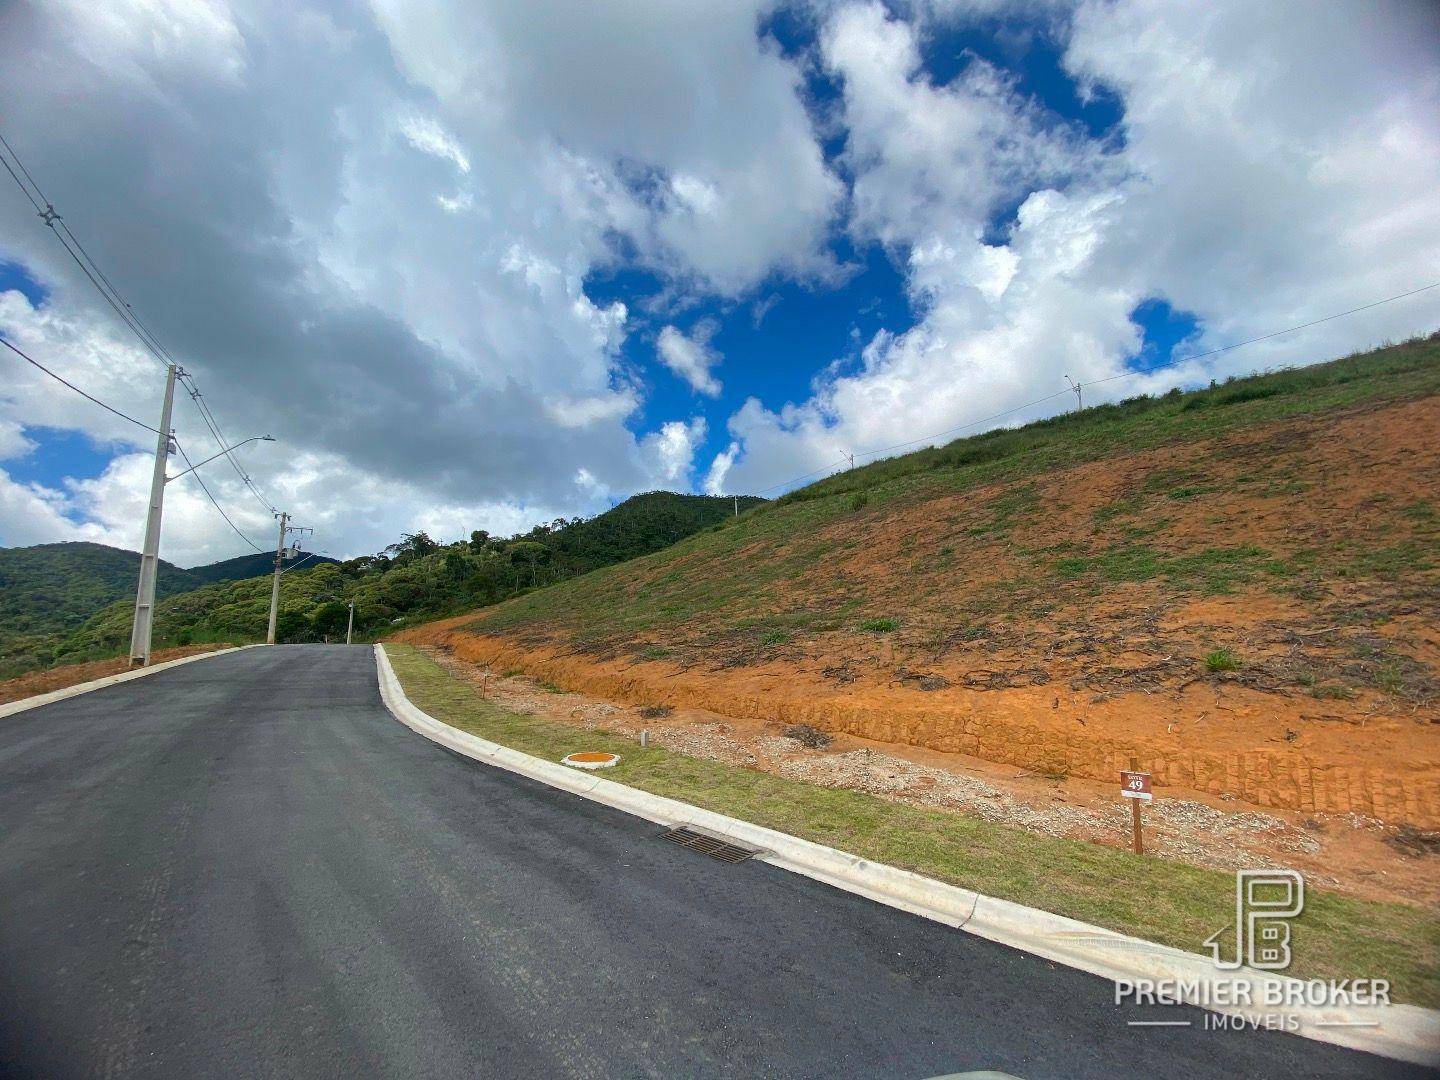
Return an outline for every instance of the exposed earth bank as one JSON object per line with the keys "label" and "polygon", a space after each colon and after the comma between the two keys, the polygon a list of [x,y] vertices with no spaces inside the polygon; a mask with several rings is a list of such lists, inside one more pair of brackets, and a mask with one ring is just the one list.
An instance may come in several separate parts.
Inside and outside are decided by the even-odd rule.
{"label": "exposed earth bank", "polygon": [[[1428,340],[1305,373],[1275,378],[1174,399],[960,442],[930,458],[864,467],[718,525],[666,550],[465,616],[404,631],[398,638],[626,705],[699,709],[738,721],[810,725],[826,732],[1017,767],[1041,776],[1113,783],[1134,758],[1164,794],[1304,814],[1356,814],[1394,826],[1440,828],[1440,393],[1440,346]],[[1375,400],[1359,396],[1399,393],[1410,379],[1415,396]]]}
{"label": "exposed earth bank", "polygon": [[[970,758],[842,735],[829,739],[776,723],[723,716],[702,709],[625,705],[460,659],[443,648],[422,646],[422,650],[489,700],[514,712],[639,740],[643,730],[653,745],[697,757],[830,787],[858,791],[925,809],[953,811],[1040,834],[1128,849],[1131,842],[1130,810],[1114,784],[1049,776]],[[1217,869],[1284,867],[1301,870],[1311,884],[1364,899],[1402,902],[1440,908],[1440,836],[1408,826],[1392,826],[1355,814],[1302,814],[1280,810],[1258,811],[1232,800],[1168,791],[1143,810],[1146,855]]]}

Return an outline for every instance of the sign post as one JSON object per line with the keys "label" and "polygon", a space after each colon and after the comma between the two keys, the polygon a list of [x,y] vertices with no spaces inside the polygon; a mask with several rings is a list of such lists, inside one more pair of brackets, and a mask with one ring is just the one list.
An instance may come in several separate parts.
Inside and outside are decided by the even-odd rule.
{"label": "sign post", "polygon": [[1135,854],[1143,854],[1141,814],[1141,803],[1153,800],[1151,773],[1139,772],[1137,759],[1133,755],[1130,759],[1130,769],[1121,772],[1122,785],[1121,796],[1131,800],[1133,849]]}

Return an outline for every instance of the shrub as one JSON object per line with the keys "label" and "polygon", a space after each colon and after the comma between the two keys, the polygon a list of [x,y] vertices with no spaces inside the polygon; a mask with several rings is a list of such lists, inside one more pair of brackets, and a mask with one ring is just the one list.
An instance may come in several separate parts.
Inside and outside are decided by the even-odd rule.
{"label": "shrub", "polygon": [[1209,652],[1205,658],[1206,670],[1213,673],[1239,670],[1242,666],[1241,662],[1234,652],[1227,648],[1222,648]]}
{"label": "shrub", "polygon": [[889,618],[868,619],[860,624],[861,629],[869,632],[882,633],[894,631],[898,628],[898,621]]}

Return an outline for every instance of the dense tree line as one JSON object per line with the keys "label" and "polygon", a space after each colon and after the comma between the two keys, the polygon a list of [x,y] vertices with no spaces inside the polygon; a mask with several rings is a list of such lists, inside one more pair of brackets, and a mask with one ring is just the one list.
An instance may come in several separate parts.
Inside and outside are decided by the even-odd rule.
{"label": "dense tree line", "polygon": [[[514,537],[500,538],[478,529],[465,540],[441,544],[423,532],[406,535],[378,553],[339,563],[296,569],[283,575],[276,636],[282,641],[301,642],[342,639],[353,600],[357,635],[368,639],[406,623],[464,612],[613,563],[657,551],[735,513],[732,499],[654,492],[636,496],[594,519],[557,519]],[[156,606],[155,647],[217,641],[247,642],[263,638],[268,612],[271,582],[268,576],[219,583],[170,595]],[[115,654],[128,646],[132,604],[123,600],[108,607],[71,632],[34,642],[27,666],[70,662]],[[742,497],[738,504],[742,511],[763,500]]]}

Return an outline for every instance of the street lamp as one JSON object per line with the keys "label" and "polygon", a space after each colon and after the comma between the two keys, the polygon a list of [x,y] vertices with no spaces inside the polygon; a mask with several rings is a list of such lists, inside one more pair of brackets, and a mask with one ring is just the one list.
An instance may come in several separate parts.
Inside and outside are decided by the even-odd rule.
{"label": "street lamp", "polygon": [[275,441],[271,435],[261,435],[248,438],[220,451],[208,458],[173,476],[167,476],[164,482],[169,483],[197,470],[202,466],[232,452],[236,449],[249,443],[257,441]]}

